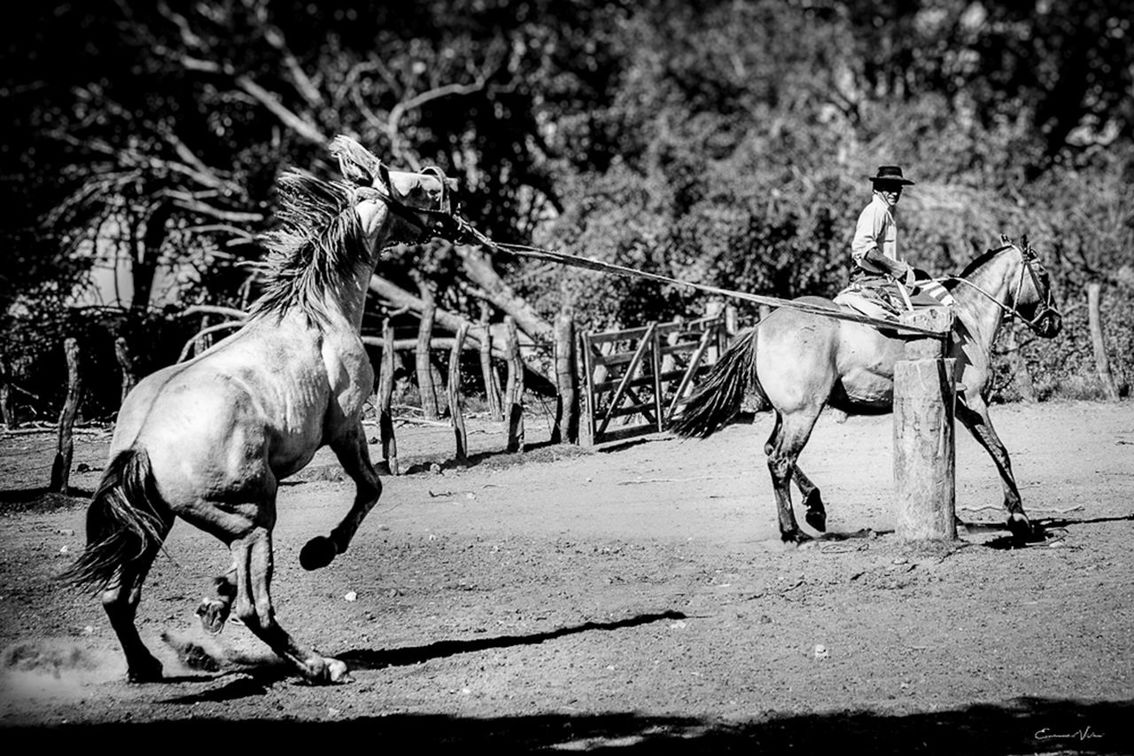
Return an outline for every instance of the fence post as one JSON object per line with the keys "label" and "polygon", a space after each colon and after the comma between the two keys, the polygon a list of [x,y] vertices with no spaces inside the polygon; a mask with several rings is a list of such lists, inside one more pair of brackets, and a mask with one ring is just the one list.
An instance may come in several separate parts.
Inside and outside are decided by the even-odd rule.
{"label": "fence post", "polygon": [[448,398],[451,421],[455,436],[456,450],[455,459],[462,464],[467,461],[467,434],[463,414],[463,403],[461,399],[461,372],[460,368],[462,347],[469,329],[469,323],[462,321],[458,328],[450,355],[448,382]]}
{"label": "fence post", "polygon": [[490,310],[486,302],[481,302],[479,323],[481,328],[480,349],[480,361],[482,376],[485,388],[487,408],[488,413],[493,420],[498,421],[503,419],[501,407],[500,383],[493,365],[491,356],[492,342],[490,323]]}
{"label": "fence post", "polygon": [[73,452],[73,428],[83,396],[83,388],[80,367],[80,353],[77,340],[69,336],[64,343],[64,347],[68,371],[67,395],[59,419],[58,450],[52,465],[50,491],[64,494],[68,491]]}
{"label": "fence post", "polygon": [[382,453],[391,475],[399,475],[396,439],[394,433],[391,407],[394,379],[395,352],[393,327],[389,317],[383,320],[382,332],[383,339],[378,392],[379,406],[379,425]]}
{"label": "fence post", "polygon": [[[929,337],[907,338],[905,355],[895,363],[893,385],[895,510],[896,533],[900,540],[955,540],[955,452],[954,417],[956,388],[955,377],[955,359],[944,358],[946,341]],[[946,333],[951,332],[953,313],[949,308],[935,307],[904,313],[900,317],[901,322]]]}
{"label": "fence post", "polygon": [[415,271],[412,275],[418,287],[423,304],[420,318],[415,357],[416,372],[421,406],[424,419],[434,420],[439,417],[438,403],[432,373],[430,354],[430,345],[436,308],[432,289],[421,274]]}
{"label": "fence post", "polygon": [[1110,369],[1109,360],[1106,349],[1100,314],[1101,286],[1098,282],[1087,285],[1089,326],[1097,374],[1107,399],[1114,400],[1119,399],[1118,391]]}
{"label": "fence post", "polygon": [[725,326],[726,342],[731,342],[732,338],[739,332],[739,316],[737,306],[730,304],[725,306]]}
{"label": "fence post", "polygon": [[579,383],[582,394],[581,409],[579,424],[579,445],[589,448],[594,446],[595,415],[594,396],[594,368],[590,341],[587,333],[579,333],[577,342],[578,356],[577,362],[581,377]]}
{"label": "fence post", "polygon": [[0,357],[0,420],[8,430],[18,428],[18,421],[12,403],[12,385],[10,369],[6,358]]}
{"label": "fence post", "polygon": [[556,419],[551,438],[552,443],[578,443],[579,410],[573,314],[570,309],[564,309],[557,315],[554,325],[557,396]]}
{"label": "fence post", "polygon": [[118,336],[115,340],[114,344],[115,354],[121,370],[121,389],[120,404],[125,401],[126,397],[135,385],[137,381],[134,362],[128,351],[127,343],[124,337]]}
{"label": "fence post", "polygon": [[[707,353],[708,362],[714,363],[720,358],[722,344],[723,328],[715,331],[715,336]],[[709,319],[721,319],[725,309],[725,303],[720,300],[711,300],[706,304],[705,311],[705,317]]]}
{"label": "fence post", "polygon": [[507,333],[509,361],[505,405],[508,427],[507,452],[523,452],[525,437],[522,400],[524,387],[523,363],[520,354],[518,332],[514,319],[510,316],[505,316],[505,324]]}

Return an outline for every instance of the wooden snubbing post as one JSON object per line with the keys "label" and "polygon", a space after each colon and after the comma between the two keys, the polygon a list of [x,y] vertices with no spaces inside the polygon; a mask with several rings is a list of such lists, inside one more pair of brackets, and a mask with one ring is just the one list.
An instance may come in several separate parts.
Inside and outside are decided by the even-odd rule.
{"label": "wooden snubbing post", "polygon": [[[895,363],[893,392],[894,436],[895,519],[897,536],[902,540],[955,540],[957,536],[955,520],[955,451],[954,418],[956,392],[955,377],[955,359],[945,358],[947,341],[930,337],[907,337],[904,358]],[[954,314],[950,308],[934,307],[903,313],[900,322],[945,333],[951,332]]]}
{"label": "wooden snubbing post", "polygon": [[80,354],[77,340],[69,336],[64,343],[64,347],[68,371],[67,395],[59,419],[58,450],[52,466],[50,491],[65,494],[68,492],[73,452],[73,429],[83,394],[83,388],[80,367]]}
{"label": "wooden snubbing post", "polygon": [[455,455],[456,461],[463,464],[468,460],[468,438],[464,419],[460,385],[461,381],[461,353],[469,328],[469,323],[465,321],[459,325],[450,355],[447,389],[451,423],[454,431],[456,448]]}
{"label": "wooden snubbing post", "polygon": [[378,391],[379,425],[382,453],[391,475],[398,475],[400,471],[397,456],[397,444],[394,434],[392,416],[392,395],[393,391],[395,362],[394,333],[390,318],[383,319],[383,342]]}

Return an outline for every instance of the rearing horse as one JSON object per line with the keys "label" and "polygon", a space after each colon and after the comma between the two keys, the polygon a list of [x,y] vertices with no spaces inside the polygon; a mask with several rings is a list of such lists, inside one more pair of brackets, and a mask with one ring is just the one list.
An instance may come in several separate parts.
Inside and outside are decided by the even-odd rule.
{"label": "rearing horse", "polygon": [[123,649],[131,682],[161,680],[162,664],[145,648],[134,620],[144,579],[176,516],[219,538],[230,548],[234,568],[217,580],[217,595],[198,610],[206,627],[218,633],[233,606],[245,625],[312,684],[348,681],[347,665],[297,642],[276,620],[269,591],[273,563],[272,538],[279,482],[303,468],[322,445],[329,445],[357,488],[352,508],[328,536],[315,537],[301,550],[300,561],[307,570],[324,566],[345,549],[382,491],[361,423],[362,406],[372,390],[374,375],[359,334],[368,285],[383,248],[398,241],[417,241],[448,215],[448,194],[455,184],[435,170],[419,173],[390,171],[355,141],[340,136],[330,145],[348,182],[328,182],[297,171],[284,172],[278,183],[279,227],[263,239],[270,252],[265,290],[243,328],[192,360],[161,369],[143,379],[126,398],[119,411],[106,468],[87,511],[87,547],[63,577],[73,583],[101,588],[103,605]]}
{"label": "rearing horse", "polygon": [[[787,306],[777,309],[756,326],[741,333],[711,370],[702,388],[689,397],[673,429],[680,435],[708,437],[735,416],[747,391],[753,387],[763,394],[774,411],[774,427],[765,447],[778,510],[781,539],[795,543],[808,538],[798,527],[791,505],[790,482],[794,479],[806,504],[806,521],[817,530],[826,531],[826,511],[818,488],[796,463],[824,407],[829,405],[850,414],[878,414],[892,411],[894,363],[903,357],[903,340],[892,332],[886,333],[863,323],[823,316]],[[1006,317],[1019,317],[1042,338],[1055,337],[1063,326],[1046,270],[1026,241],[1022,249],[1002,236],[1004,246],[986,253],[971,262],[960,275],[945,282],[955,301],[955,315],[948,356],[956,358],[959,388],[955,414],[990,455],[1002,478],[1009,528],[1018,539],[1032,534],[1005,448],[993,428],[986,399],[991,376],[990,354],[995,335]],[[797,301],[838,309],[836,304],[821,297],[804,297]]]}

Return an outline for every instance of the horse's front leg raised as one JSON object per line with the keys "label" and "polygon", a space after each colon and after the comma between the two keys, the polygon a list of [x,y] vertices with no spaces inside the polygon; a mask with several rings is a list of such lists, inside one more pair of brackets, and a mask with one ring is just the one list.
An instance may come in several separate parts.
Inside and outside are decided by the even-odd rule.
{"label": "horse's front leg raised", "polygon": [[986,402],[979,397],[966,399],[957,402],[956,415],[969,430],[978,443],[989,453],[1001,476],[1004,493],[1004,505],[1009,515],[1007,525],[1009,529],[1016,538],[1025,539],[1033,535],[1033,528],[1024,510],[1007,451],[997,434],[991,422]]}
{"label": "horse's front leg raised", "polygon": [[353,505],[341,522],[332,530],[329,536],[318,536],[310,540],[301,550],[300,563],[307,571],[327,566],[337,555],[345,552],[362,522],[379,498],[382,488],[378,475],[371,462],[364,430],[361,421],[357,421],[349,431],[332,441],[330,445],[344,469],[356,484],[356,493]]}

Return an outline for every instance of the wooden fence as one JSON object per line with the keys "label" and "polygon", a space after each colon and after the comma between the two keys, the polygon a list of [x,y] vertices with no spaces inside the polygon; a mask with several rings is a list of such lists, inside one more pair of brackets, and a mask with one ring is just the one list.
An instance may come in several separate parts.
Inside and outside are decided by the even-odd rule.
{"label": "wooden fence", "polygon": [[[439,397],[443,395],[447,401],[449,420],[454,434],[455,460],[465,462],[468,458],[468,442],[465,418],[466,401],[463,390],[462,351],[470,349],[477,350],[488,415],[503,424],[507,432],[505,452],[524,452],[527,445],[524,420],[525,363],[521,356],[522,346],[517,327],[511,318],[505,318],[504,338],[494,340],[486,318],[480,324],[462,323],[453,338],[433,338],[431,321],[423,318],[416,340],[397,340],[388,318],[383,325],[383,337],[379,340],[364,338],[365,343],[381,348],[379,376],[374,402],[377,409],[382,456],[392,475],[400,474],[392,404],[397,351],[413,351],[415,358],[415,375],[424,417],[428,420],[440,419]],[[574,326],[567,314],[556,319],[553,350],[557,403],[551,442],[577,442],[577,386],[574,368]],[[448,372],[444,381],[433,365],[431,353],[437,350],[448,350]],[[495,363],[502,360],[507,371],[502,381]],[[477,342],[470,345],[467,336],[475,332]],[[547,347],[534,347],[545,352]]]}
{"label": "wooden fence", "polygon": [[735,328],[733,312],[729,311],[688,322],[653,323],[643,327],[580,336],[579,347],[583,377],[580,444],[589,446],[663,431],[669,427],[683,397],[687,396],[696,381],[718,357]]}

